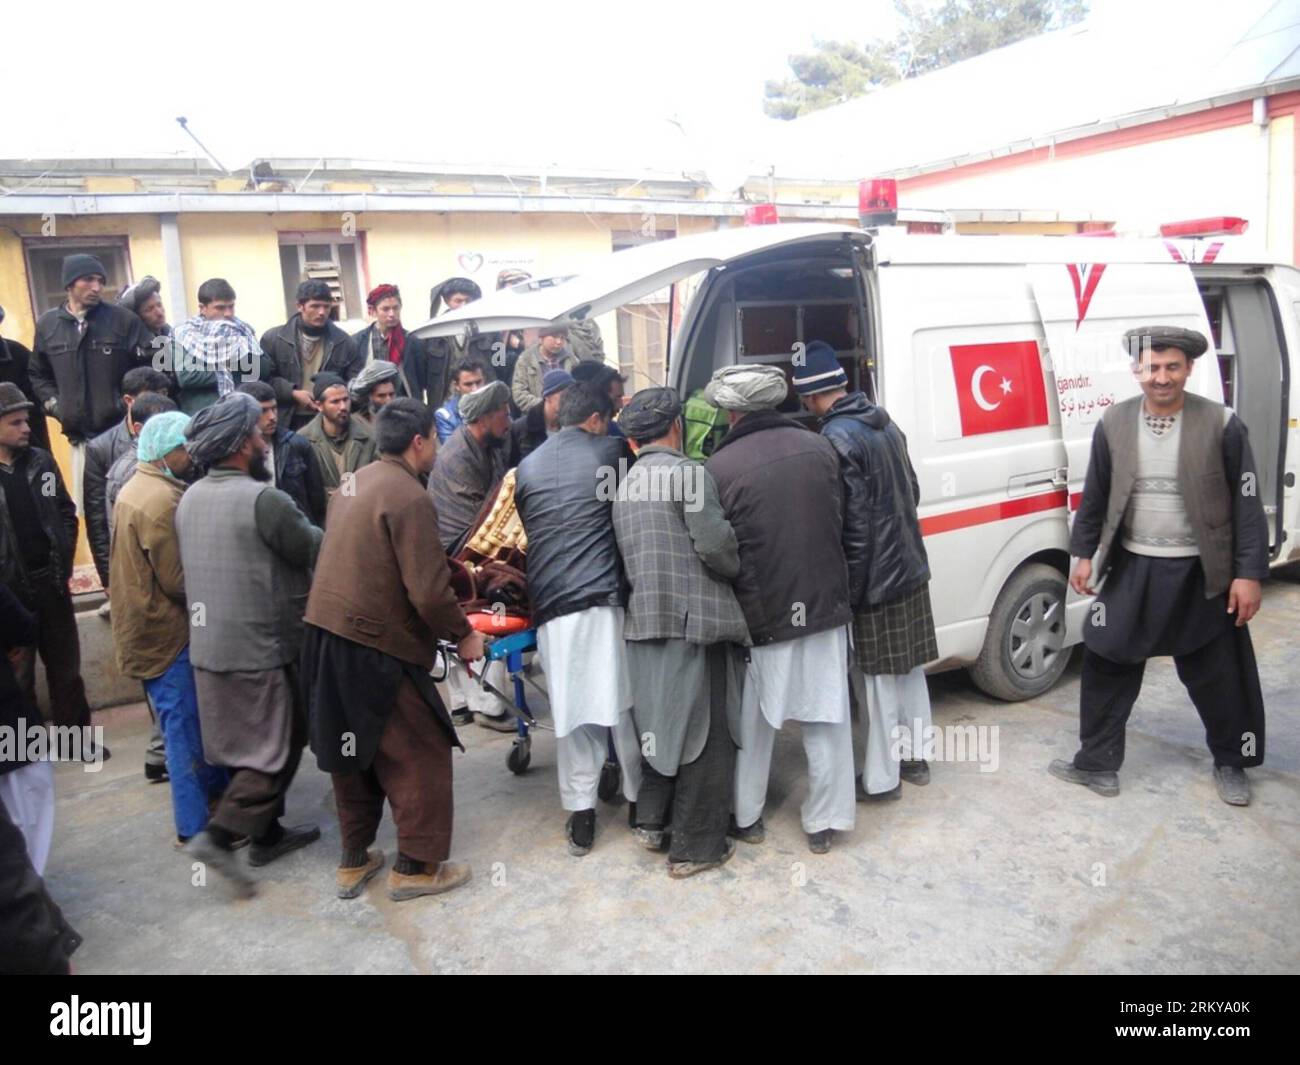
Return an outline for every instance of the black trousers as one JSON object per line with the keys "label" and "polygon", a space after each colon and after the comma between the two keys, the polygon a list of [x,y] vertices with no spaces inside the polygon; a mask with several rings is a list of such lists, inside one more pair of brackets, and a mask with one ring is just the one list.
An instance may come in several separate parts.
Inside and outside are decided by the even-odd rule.
{"label": "black trousers", "polygon": [[[36,615],[37,627],[36,651],[44,666],[49,693],[51,722],[59,726],[88,726],[92,720],[80,668],[80,644],[74,608],[68,588],[57,585],[51,576],[33,576],[31,597],[23,604]],[[29,652],[18,670],[18,679],[31,705],[35,707],[35,656]]]}
{"label": "black trousers", "polygon": [[700,755],[692,763],[679,765],[676,777],[668,777],[656,771],[643,756],[642,761],[642,780],[637,799],[637,823],[639,827],[671,827],[670,862],[713,862],[722,859],[726,849],[726,835],[730,817],[736,749],[729,730],[726,713],[728,695],[725,663],[726,645],[708,648],[710,722],[708,736]]}
{"label": "black trousers", "polygon": [[[1255,657],[1247,628],[1229,628],[1197,651],[1173,657],[1177,672],[1206,728],[1206,740],[1216,766],[1252,767],[1262,764],[1264,755],[1264,706]],[[1117,771],[1124,761],[1126,725],[1141,688],[1146,662],[1116,663],[1085,648],[1081,682],[1080,750],[1073,759],[1076,769],[1099,771]]]}

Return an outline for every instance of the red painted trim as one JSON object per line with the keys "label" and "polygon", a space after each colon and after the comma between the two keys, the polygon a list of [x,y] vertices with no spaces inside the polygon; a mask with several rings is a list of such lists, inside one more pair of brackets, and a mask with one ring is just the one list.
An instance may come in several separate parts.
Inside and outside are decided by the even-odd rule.
{"label": "red painted trim", "polygon": [[920,524],[923,536],[929,536],[1059,508],[1067,506],[1068,496],[1066,490],[1060,490],[922,518]]}
{"label": "red painted trim", "polygon": [[1077,510],[1081,502],[1083,493],[1081,492],[1070,493],[1069,498],[1069,508],[1072,512]]}
{"label": "red painted trim", "polygon": [[[1068,141],[1052,147],[1040,147],[1000,157],[906,178],[899,179],[900,200],[903,193],[961,178],[1064,159],[1076,158],[1138,145],[1213,131],[1247,123],[1252,120],[1252,100],[1245,101]],[[1295,111],[1300,105],[1300,92],[1283,94],[1270,100],[1269,117]]]}

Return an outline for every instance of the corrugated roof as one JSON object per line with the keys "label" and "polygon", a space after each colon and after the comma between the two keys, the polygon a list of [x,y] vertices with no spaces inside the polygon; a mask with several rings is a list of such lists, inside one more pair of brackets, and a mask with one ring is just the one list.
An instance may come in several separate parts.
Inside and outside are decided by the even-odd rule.
{"label": "corrugated roof", "polygon": [[1074,135],[1130,117],[1181,109],[1236,93],[1281,86],[1300,75],[1300,0],[1150,0],[1141,4],[1094,0],[1094,14],[1078,26],[1035,37],[792,121],[783,132],[776,158],[777,174],[847,179],[930,166],[1033,141],[1047,145],[1055,135]]}

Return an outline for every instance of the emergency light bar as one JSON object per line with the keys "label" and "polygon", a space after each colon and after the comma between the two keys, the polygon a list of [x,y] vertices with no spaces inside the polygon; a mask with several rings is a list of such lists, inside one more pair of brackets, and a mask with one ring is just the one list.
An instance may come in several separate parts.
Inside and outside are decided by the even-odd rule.
{"label": "emergency light bar", "polygon": [[863,228],[896,224],[898,209],[897,179],[887,178],[865,179],[859,182],[859,221]]}
{"label": "emergency light bar", "polygon": [[1160,235],[1165,238],[1184,237],[1197,237],[1244,234],[1248,227],[1248,220],[1238,217],[1220,216],[1164,224],[1160,226]]}

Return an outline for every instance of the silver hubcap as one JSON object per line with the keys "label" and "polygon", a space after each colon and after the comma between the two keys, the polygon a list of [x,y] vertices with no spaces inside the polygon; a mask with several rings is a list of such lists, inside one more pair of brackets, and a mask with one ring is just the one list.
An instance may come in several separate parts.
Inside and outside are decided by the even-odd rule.
{"label": "silver hubcap", "polygon": [[1015,616],[1010,631],[1010,659],[1013,668],[1018,675],[1028,680],[1038,680],[1045,676],[1051,669],[1062,649],[1065,633],[1064,605],[1061,599],[1049,593],[1039,592],[1025,601]]}

